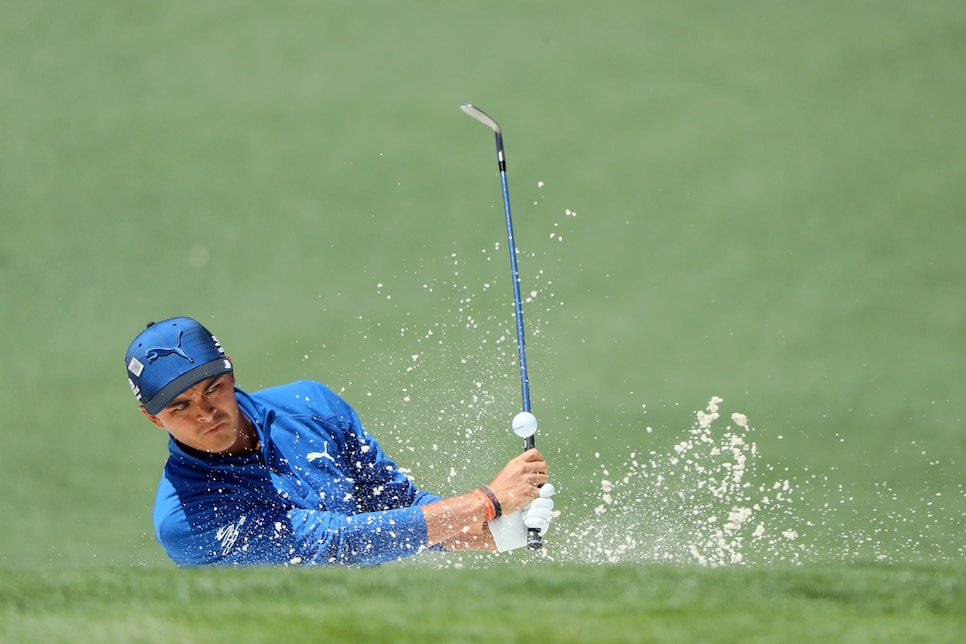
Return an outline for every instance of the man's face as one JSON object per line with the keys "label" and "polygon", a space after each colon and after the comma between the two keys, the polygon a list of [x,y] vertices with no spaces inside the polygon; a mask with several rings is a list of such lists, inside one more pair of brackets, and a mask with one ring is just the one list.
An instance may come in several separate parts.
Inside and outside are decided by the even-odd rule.
{"label": "man's face", "polygon": [[168,432],[180,443],[201,451],[212,453],[233,453],[244,441],[241,429],[245,421],[234,393],[235,375],[231,372],[200,382],[177,397],[156,415],[151,415],[141,406],[142,411],[152,423]]}

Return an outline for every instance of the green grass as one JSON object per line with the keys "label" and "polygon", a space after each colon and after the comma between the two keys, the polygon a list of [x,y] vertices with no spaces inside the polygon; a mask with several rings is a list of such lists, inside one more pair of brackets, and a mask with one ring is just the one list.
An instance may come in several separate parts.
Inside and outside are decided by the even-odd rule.
{"label": "green grass", "polygon": [[[4,447],[0,452],[0,573],[18,639],[56,639],[83,630],[74,619],[129,610],[168,587],[231,589],[248,582],[270,602],[271,588],[336,578],[351,606],[385,586],[393,597],[413,591],[450,625],[487,616],[428,598],[432,589],[470,583],[477,604],[528,578],[573,590],[593,610],[587,629],[609,616],[629,635],[639,613],[613,616],[600,600],[609,585],[629,607],[644,579],[659,578],[654,619],[639,627],[659,638],[711,639],[719,632],[712,614],[776,640],[829,628],[833,639],[942,640],[951,623],[915,600],[913,579],[939,579],[966,554],[966,431],[961,403],[966,312],[963,264],[966,88],[962,79],[966,18],[958,2],[833,1],[633,2],[360,3],[199,2],[141,6],[107,0],[96,3],[0,3],[0,402]],[[308,376],[341,390],[386,447],[426,488],[448,494],[481,484],[520,446],[505,428],[519,404],[503,214],[491,135],[456,109],[469,100],[494,115],[504,127],[523,288],[537,294],[525,307],[534,407],[563,512],[547,542],[555,566],[466,571],[395,567],[381,571],[174,571],[153,540],[149,511],[164,455],[164,436],[141,419],[121,374],[126,343],[148,320],[186,313],[207,322],[236,360],[240,385],[252,389]],[[709,454],[674,460],[699,411],[716,394],[725,399],[713,439],[724,440],[731,412],[748,414],[758,455],[728,499],[707,496]],[[737,570],[693,570],[691,550],[724,524],[732,505],[761,506],[734,546],[746,565]],[[182,625],[171,608],[136,623],[89,618],[97,639],[129,640]],[[745,585],[767,610],[713,608],[702,597]],[[300,604],[260,624],[238,618],[255,631],[313,618],[312,605]],[[546,599],[561,633],[583,633],[569,606]],[[409,603],[384,613],[402,631],[420,633]],[[909,600],[888,613],[879,586]],[[760,502],[785,480],[791,487],[780,504]],[[183,630],[210,639],[200,612]],[[810,584],[843,590],[810,598],[798,590]],[[76,614],[68,607],[82,595],[102,598]],[[506,622],[527,629],[528,612]],[[64,617],[44,622],[42,606]],[[607,505],[603,481],[616,486]],[[600,586],[573,580],[600,576]]]}
{"label": "green grass", "polygon": [[966,626],[966,589],[962,567],[876,565],[803,568],[705,568],[661,566],[584,567],[492,566],[486,569],[436,570],[418,566],[394,566],[372,570],[162,570],[137,568],[102,568],[95,571],[61,568],[42,575],[1,571],[0,604],[5,615],[0,635],[10,641],[191,642],[226,641],[362,641],[377,642],[468,641],[643,642],[698,641],[708,642],[829,641],[876,642],[954,642]]}

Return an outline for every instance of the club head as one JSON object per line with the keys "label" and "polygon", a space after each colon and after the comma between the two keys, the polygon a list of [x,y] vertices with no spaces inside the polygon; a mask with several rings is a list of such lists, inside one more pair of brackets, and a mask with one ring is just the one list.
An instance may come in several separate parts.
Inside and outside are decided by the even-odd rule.
{"label": "club head", "polygon": [[478,108],[471,104],[462,104],[460,107],[462,111],[466,113],[478,121],[486,125],[493,130],[497,135],[501,133],[500,127],[494,119]]}

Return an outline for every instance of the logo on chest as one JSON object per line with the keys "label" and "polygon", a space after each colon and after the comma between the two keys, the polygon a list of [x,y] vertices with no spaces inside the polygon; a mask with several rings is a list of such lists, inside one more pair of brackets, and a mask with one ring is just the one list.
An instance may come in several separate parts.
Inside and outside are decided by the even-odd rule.
{"label": "logo on chest", "polygon": [[328,442],[324,440],[323,451],[321,452],[311,452],[306,455],[308,462],[313,462],[320,459],[327,459],[332,462],[335,463],[334,457],[328,453]]}

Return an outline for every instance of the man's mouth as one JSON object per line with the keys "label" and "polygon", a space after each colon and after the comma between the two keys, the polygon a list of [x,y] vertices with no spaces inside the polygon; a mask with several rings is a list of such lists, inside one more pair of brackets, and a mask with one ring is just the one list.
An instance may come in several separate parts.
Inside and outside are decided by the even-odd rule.
{"label": "man's mouth", "polygon": [[225,427],[227,421],[220,421],[212,426],[212,427],[204,431],[202,435],[208,435],[216,432]]}

